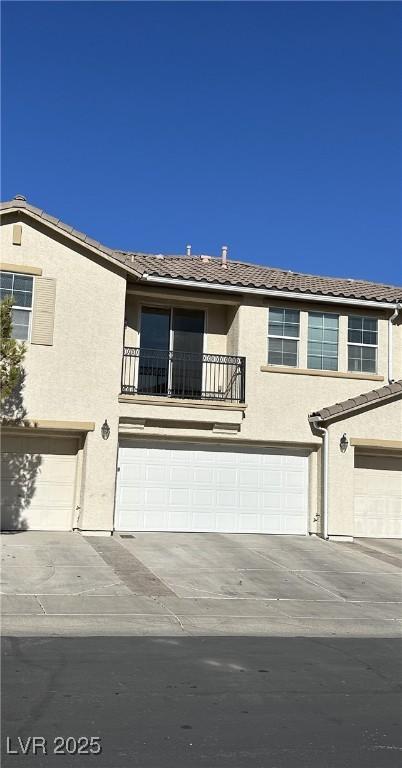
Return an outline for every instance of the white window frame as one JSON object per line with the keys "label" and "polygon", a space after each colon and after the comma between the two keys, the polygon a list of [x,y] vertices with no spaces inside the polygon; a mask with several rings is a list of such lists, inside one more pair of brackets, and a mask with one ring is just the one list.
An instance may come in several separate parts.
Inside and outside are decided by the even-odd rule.
{"label": "white window frame", "polygon": [[[348,315],[347,336],[347,366],[348,372],[353,373],[365,373],[369,375],[376,375],[378,370],[378,318],[373,318],[368,315],[362,315]],[[375,319],[377,327],[376,332],[377,340],[377,344],[368,344],[363,342],[359,343],[355,342],[349,342],[349,318],[358,317],[362,319],[362,320],[366,318],[371,320]],[[373,348],[376,350],[375,359],[375,371],[365,371],[362,369],[359,371],[351,371],[349,365],[349,346],[353,346],[361,348],[361,349],[365,347],[369,348]],[[358,329],[350,329],[353,330],[360,330]],[[363,332],[363,326],[361,330]]]}
{"label": "white window frame", "polygon": [[[28,313],[28,331],[26,339],[19,339],[15,337],[17,341],[21,342],[30,343],[31,339],[32,325],[32,321],[34,301],[35,283],[35,276],[21,272],[15,272],[10,270],[6,270],[2,269],[0,274],[12,275],[14,279],[17,275],[17,277],[27,277],[32,278],[32,298],[30,307],[22,306],[13,303],[12,311],[17,310],[24,311]],[[9,296],[14,296],[11,292]]]}
{"label": "white window frame", "polygon": [[[268,307],[268,319],[267,350],[267,364],[277,367],[286,367],[299,368],[300,343],[300,326],[301,314],[300,310],[289,307],[275,307]],[[287,311],[298,312],[299,317],[298,326],[298,336],[290,336],[269,334],[270,313],[271,309],[279,309],[285,312]],[[293,341],[297,342],[296,363],[295,365],[290,365],[283,363],[269,363],[269,349],[270,339],[278,339],[288,341]],[[284,325],[286,321],[284,317]]]}
{"label": "white window frame", "polygon": [[[308,310],[307,327],[307,369],[310,370],[322,371],[337,372],[339,371],[340,347],[340,321],[341,317],[339,313],[333,312],[314,310]],[[338,323],[337,330],[338,334],[337,343],[337,353],[336,362],[337,364],[335,369],[327,368],[311,368],[309,365],[309,345],[310,341],[309,337],[310,323],[310,315],[331,315],[338,318]],[[330,343],[323,340],[321,344]],[[325,357],[321,353],[321,358]],[[310,342],[313,343],[321,343],[319,342]]]}

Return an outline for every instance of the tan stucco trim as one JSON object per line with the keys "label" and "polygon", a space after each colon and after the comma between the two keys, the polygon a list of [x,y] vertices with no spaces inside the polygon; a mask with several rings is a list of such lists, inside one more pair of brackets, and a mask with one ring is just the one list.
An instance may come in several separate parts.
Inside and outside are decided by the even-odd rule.
{"label": "tan stucco trim", "polygon": [[82,432],[90,432],[95,430],[95,422],[68,421],[46,420],[39,420],[35,421],[35,425],[40,429],[46,429],[69,430],[77,431]]}
{"label": "tan stucco trim", "polygon": [[31,429],[66,431],[80,432],[81,433],[90,432],[95,430],[95,422],[68,421],[48,420],[41,420],[29,419],[20,424],[14,424],[10,423],[2,425],[2,431],[26,430]]}
{"label": "tan stucco trim", "polygon": [[374,381],[384,381],[384,376],[373,374],[365,374],[336,371],[332,371],[311,369],[297,368],[285,366],[280,366],[263,365],[259,368],[263,372],[290,374],[314,376],[348,379],[354,379]]}
{"label": "tan stucco trim", "polygon": [[247,404],[236,404],[223,401],[212,401],[208,400],[196,401],[184,399],[173,399],[164,397],[150,396],[145,398],[135,395],[120,395],[118,399],[120,403],[127,403],[131,402],[136,404],[151,405],[156,405],[174,407],[185,407],[201,409],[216,410],[220,410],[223,408],[230,410],[246,411],[247,407]]}
{"label": "tan stucco trim", "polygon": [[402,451],[402,440],[389,440],[371,439],[367,439],[351,438],[350,441],[351,446],[359,447],[364,448],[380,448],[390,450]]}
{"label": "tan stucco trim", "polygon": [[297,453],[302,452],[309,456],[320,449],[321,445],[321,441],[316,443],[308,442],[263,440],[239,439],[238,434],[233,435],[227,434],[226,436],[213,434],[212,430],[203,435],[193,435],[174,434],[167,436],[158,432],[126,433],[119,434],[120,439],[126,441],[147,441],[158,442],[208,443],[211,445],[228,444],[232,443],[240,448],[245,447],[252,447],[264,449],[286,449],[293,450]]}
{"label": "tan stucco trim", "polygon": [[37,276],[42,276],[42,269],[34,266],[15,264],[3,262],[0,262],[0,271],[7,271]]}

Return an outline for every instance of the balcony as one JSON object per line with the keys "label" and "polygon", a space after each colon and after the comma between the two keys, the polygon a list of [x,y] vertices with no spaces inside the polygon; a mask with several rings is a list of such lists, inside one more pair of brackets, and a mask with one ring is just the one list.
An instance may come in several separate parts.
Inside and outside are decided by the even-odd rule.
{"label": "balcony", "polygon": [[233,403],[245,403],[245,357],[161,350],[144,348],[123,347],[121,394],[159,396],[196,400],[210,400]]}

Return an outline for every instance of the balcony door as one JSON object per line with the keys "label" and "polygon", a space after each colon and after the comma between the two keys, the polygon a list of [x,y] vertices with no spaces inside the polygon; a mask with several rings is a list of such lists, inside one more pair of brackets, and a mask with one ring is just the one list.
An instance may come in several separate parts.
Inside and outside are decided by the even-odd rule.
{"label": "balcony door", "polygon": [[199,310],[148,308],[142,308],[141,320],[139,366],[137,392],[144,394],[165,395],[184,398],[200,398],[202,391],[202,361],[204,330],[204,312]]}
{"label": "balcony door", "polygon": [[201,399],[202,390],[202,378],[203,364],[202,359],[204,335],[204,312],[199,310],[173,309],[172,316],[172,348],[173,352],[172,359],[171,384],[172,396],[176,397]]}

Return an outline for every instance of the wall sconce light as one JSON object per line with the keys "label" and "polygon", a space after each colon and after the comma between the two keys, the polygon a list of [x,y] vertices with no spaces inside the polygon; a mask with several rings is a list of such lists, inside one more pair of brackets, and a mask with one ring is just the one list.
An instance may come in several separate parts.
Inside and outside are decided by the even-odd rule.
{"label": "wall sconce light", "polygon": [[348,447],[349,443],[346,433],[344,433],[341,438],[340,441],[340,449],[342,453],[345,453]]}
{"label": "wall sconce light", "polygon": [[108,424],[107,420],[105,419],[104,423],[102,425],[101,430],[101,434],[103,439],[106,440],[109,438],[110,434],[110,427]]}

